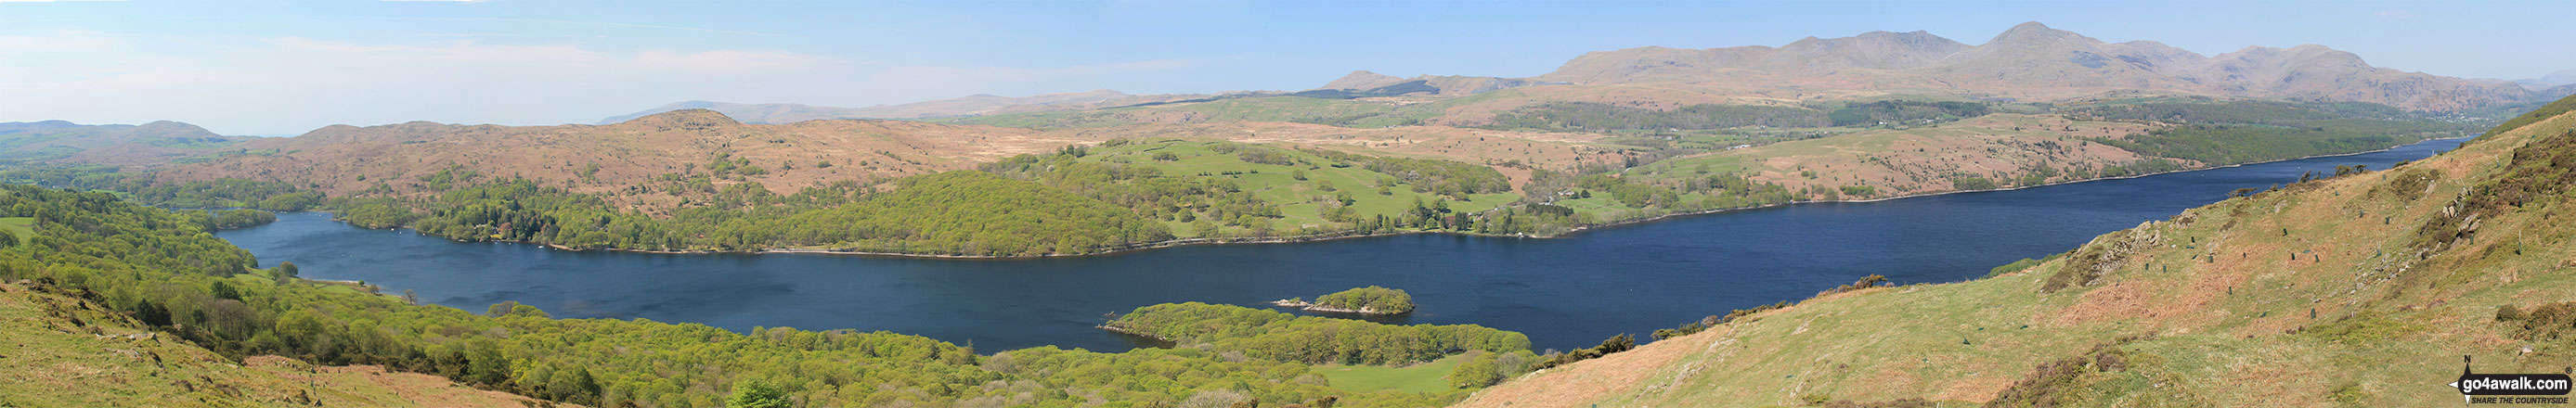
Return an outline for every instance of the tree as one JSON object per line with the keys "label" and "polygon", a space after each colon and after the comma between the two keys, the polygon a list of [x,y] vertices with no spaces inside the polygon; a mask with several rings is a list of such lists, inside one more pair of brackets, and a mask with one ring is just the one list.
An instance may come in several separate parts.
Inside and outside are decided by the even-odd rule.
{"label": "tree", "polygon": [[599,386],[593,376],[585,368],[572,368],[553,372],[549,379],[548,389],[553,395],[554,399],[578,403],[592,403],[597,398],[600,391]]}
{"label": "tree", "polygon": [[485,316],[496,317],[508,316],[520,310],[523,305],[516,301],[505,301],[488,306]]}
{"label": "tree", "polygon": [[215,298],[221,299],[238,300],[241,298],[239,292],[232,286],[226,282],[221,280],[213,282],[210,292]]}
{"label": "tree", "polygon": [[1491,385],[1500,380],[1499,374],[1495,372],[1495,366],[1492,353],[1471,353],[1471,356],[1461,357],[1464,361],[1455,366],[1448,377],[1451,387],[1464,389],[1479,388]]}
{"label": "tree", "polygon": [[291,262],[282,262],[271,270],[283,279],[292,279],[300,277],[299,268]]}
{"label": "tree", "polygon": [[751,380],[737,383],[733,389],[733,393],[726,403],[727,407],[736,408],[786,408],[792,405],[788,398],[787,392],[775,385],[763,380]]}

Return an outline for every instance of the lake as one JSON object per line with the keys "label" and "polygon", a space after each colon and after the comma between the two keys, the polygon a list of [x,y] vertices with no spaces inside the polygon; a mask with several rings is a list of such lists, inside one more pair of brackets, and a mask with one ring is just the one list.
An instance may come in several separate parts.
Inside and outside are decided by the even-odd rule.
{"label": "lake", "polygon": [[2455,147],[2466,139],[2428,141],[2381,152],[2013,190],[1942,195],[1863,203],[1815,203],[1674,218],[1655,222],[1600,228],[1550,240],[1421,234],[1303,243],[1181,247],[1104,256],[1021,260],[926,259],[805,254],[695,255],[563,251],[525,244],[456,242],[404,231],[366,230],[335,222],[322,213],[282,213],[277,223],[216,234],[256,254],[264,266],[293,261],[308,279],[363,280],[394,293],[412,289],[423,301],[478,312],[495,302],[518,301],[566,318],[633,318],[705,324],[743,332],[755,326],[890,331],[973,345],[984,353],[1045,345],[1117,352],[1137,347],[1135,340],[1093,328],[1108,314],[1160,303],[1192,301],[1266,307],[1264,302],[1377,284],[1408,290],[1420,307],[1414,315],[1376,320],[1394,323],[1477,324],[1529,334],[1538,349],[1582,349],[1618,333],[1646,334],[1728,311],[1800,298],[1877,273],[1899,284],[1968,280],[2012,261],[2067,251],[2097,236],[2223,199],[2230,190],[2294,182],[2305,172],[2331,173],[2336,166],[2356,164],[2379,170]]}

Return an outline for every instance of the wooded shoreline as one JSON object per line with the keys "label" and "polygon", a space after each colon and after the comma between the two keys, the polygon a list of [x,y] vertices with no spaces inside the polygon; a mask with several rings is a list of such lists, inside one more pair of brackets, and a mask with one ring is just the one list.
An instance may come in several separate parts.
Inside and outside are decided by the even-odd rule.
{"label": "wooded shoreline", "polygon": [[[552,249],[571,251],[606,251],[660,254],[695,255],[719,255],[798,254],[925,259],[998,260],[1017,260],[1118,255],[1139,251],[1205,245],[1273,244],[1319,242],[1335,240],[1420,234],[1444,234],[1465,236],[1551,239],[1565,237],[1593,229],[1649,223],[1673,218],[1761,209],[1802,204],[1849,203],[1867,203],[1965,193],[2006,191],[2090,182],[2129,179],[2319,158],[2349,156],[2385,152],[2401,147],[2429,142],[2471,138],[2471,137],[2433,139],[2361,152],[2316,155],[2278,160],[2205,167],[2126,176],[2106,177],[1994,189],[1944,191],[1857,200],[1821,200],[1766,204],[1664,214],[1646,217],[1577,226],[1560,233],[1543,235],[1527,234],[1486,234],[1456,231],[1401,231],[1363,234],[1355,233],[1319,234],[1287,237],[1245,238],[1189,238],[1135,244],[1100,251],[1068,254],[1014,255],[961,255],[805,248],[767,248],[748,250],[686,250],[611,248],[577,248],[515,240],[454,240],[458,242],[489,242],[539,245]],[[344,222],[338,213],[332,213],[333,221]],[[388,230],[411,229],[407,227],[395,227]]]}

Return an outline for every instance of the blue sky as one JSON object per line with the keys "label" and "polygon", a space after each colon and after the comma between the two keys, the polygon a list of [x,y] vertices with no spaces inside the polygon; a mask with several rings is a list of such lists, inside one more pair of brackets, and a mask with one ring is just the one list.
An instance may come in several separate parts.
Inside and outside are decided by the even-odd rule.
{"label": "blue sky", "polygon": [[2576,67],[2576,49],[2561,32],[2564,2],[1613,2],[1346,2],[596,2],[592,1],[40,2],[0,0],[0,121],[60,119],[89,123],[191,122],[225,134],[296,134],[330,124],[374,125],[415,120],[521,125],[583,123],[681,100],[862,106],[982,94],[1008,95],[1114,89],[1137,94],[1307,89],[1357,69],[1403,76],[1426,74],[1528,76],[1541,74],[1584,52],[1643,46],[1698,48],[1786,43],[1806,36],[1841,37],[1868,31],[1925,31],[1975,45],[2015,24],[2030,20],[2109,41],[2154,40],[2209,55],[2251,46],[2321,44],[2356,53],[2375,65],[2451,76],[2520,79]]}

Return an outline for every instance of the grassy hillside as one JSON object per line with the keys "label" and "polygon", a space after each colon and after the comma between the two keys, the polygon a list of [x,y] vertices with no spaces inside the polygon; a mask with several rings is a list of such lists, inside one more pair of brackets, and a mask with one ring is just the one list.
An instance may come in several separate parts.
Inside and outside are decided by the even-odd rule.
{"label": "grassy hillside", "polygon": [[534,401],[519,396],[464,387],[435,376],[393,372],[374,366],[320,366],[275,356],[260,356],[238,361],[197,346],[193,342],[159,332],[90,298],[98,295],[86,291],[30,282],[13,284],[0,283],[0,322],[0,341],[11,345],[0,361],[0,385],[0,406],[50,407],[55,406],[272,406],[291,405],[402,407],[514,407],[532,405]]}
{"label": "grassy hillside", "polygon": [[1175,140],[1130,141],[1121,139],[1090,148],[1069,149],[1050,155],[1017,157],[981,166],[984,171],[1035,181],[1125,206],[1163,221],[1178,236],[1193,238],[1251,238],[1448,228],[1450,217],[1495,209],[1519,199],[1506,176],[1486,166],[1436,160],[1357,155],[1326,150],[1311,150],[1215,141]]}
{"label": "grassy hillside", "polygon": [[2226,165],[2365,151],[2432,138],[2462,136],[2478,130],[2483,121],[2458,121],[2431,114],[2404,111],[2384,105],[2348,102],[2340,103],[2245,100],[2219,100],[2197,96],[2192,98],[2143,98],[2106,101],[2068,110],[2068,117],[2161,124],[2166,125],[2138,135],[2093,140],[2148,155],[2195,161],[2212,165]]}
{"label": "grassy hillside", "polygon": [[2452,152],[2389,170],[2330,178],[2193,209],[2172,218],[2105,235],[2065,256],[1980,281],[1867,289],[1824,296],[1630,351],[1536,373],[1480,393],[1464,406],[1793,406],[1837,402],[1882,403],[1918,399],[1945,405],[2050,406],[2220,406],[2252,403],[2276,406],[2431,406],[2457,403],[2460,394],[2443,386],[2457,375],[2460,355],[2474,356],[2478,372],[2556,373],[2576,363],[2576,342],[2564,333],[2560,303],[2576,297],[2576,248],[2565,244],[2576,231],[2569,204],[2570,169],[2576,168],[2576,115],[2560,115],[2472,142]]}

